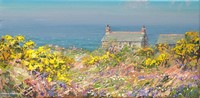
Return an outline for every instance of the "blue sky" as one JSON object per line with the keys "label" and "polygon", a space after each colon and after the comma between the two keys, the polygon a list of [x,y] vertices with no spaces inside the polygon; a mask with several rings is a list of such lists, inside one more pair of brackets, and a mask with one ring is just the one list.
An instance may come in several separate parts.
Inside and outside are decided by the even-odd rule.
{"label": "blue sky", "polygon": [[54,24],[101,24],[124,25],[139,25],[143,24],[148,25],[184,25],[190,24],[195,25],[199,25],[200,21],[199,16],[200,18],[200,6],[198,5],[199,1],[197,0],[138,0],[0,0],[0,19],[6,22],[6,23],[10,23],[14,24],[19,22],[23,23],[31,22],[29,23]]}

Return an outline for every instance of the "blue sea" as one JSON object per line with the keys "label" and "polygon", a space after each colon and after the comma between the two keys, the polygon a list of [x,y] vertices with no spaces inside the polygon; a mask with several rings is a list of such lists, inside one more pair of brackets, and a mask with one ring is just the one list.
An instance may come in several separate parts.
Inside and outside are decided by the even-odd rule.
{"label": "blue sea", "polygon": [[[68,25],[70,24],[54,25],[34,24],[30,24],[22,25],[20,25],[20,23],[16,25],[15,24],[3,25],[0,26],[0,36],[8,34],[13,35],[24,35],[28,41],[29,39],[33,41],[37,44],[37,46],[49,44],[58,45],[64,47],[69,47],[74,46],[80,48],[86,49],[91,51],[101,46],[101,40],[105,33],[105,25]],[[150,46],[151,44],[155,44],[159,35],[159,34],[172,33],[183,34],[188,31],[200,31],[199,26],[200,25],[146,25],[149,42]],[[115,25],[111,25],[111,30],[114,31],[140,31],[140,30],[142,26],[140,25],[131,25],[125,26]]]}

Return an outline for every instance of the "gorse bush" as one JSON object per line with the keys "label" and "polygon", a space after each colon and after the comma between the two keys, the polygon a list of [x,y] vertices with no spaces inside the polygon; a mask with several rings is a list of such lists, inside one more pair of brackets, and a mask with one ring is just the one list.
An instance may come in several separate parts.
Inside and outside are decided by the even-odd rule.
{"label": "gorse bush", "polygon": [[59,52],[57,51],[53,51],[49,48],[44,46],[41,46],[37,48],[35,46],[37,45],[32,41],[31,40],[27,41],[25,40],[24,36],[18,35],[20,36],[15,36],[13,37],[9,35],[6,35],[2,37],[0,43],[0,62],[3,62],[8,63],[13,61],[14,60],[22,66],[20,67],[25,67],[27,70],[32,71],[34,70],[39,71],[39,72],[48,74],[47,79],[49,80],[47,81],[57,80],[62,81],[67,83],[70,81],[70,77],[67,71],[70,67],[70,65],[74,63],[74,60],[71,58],[64,56]]}
{"label": "gorse bush", "polygon": [[199,32],[186,32],[185,34],[185,38],[182,39],[178,41],[177,42],[175,46],[176,47],[169,47],[169,45],[167,43],[163,44],[157,44],[159,45],[155,46],[155,49],[151,48],[142,48],[137,51],[137,53],[139,56],[143,56],[147,58],[143,61],[143,65],[147,67],[151,67],[161,65],[166,65],[169,61],[170,58],[172,61],[176,59],[181,63],[180,65],[185,67],[193,64],[193,66],[195,66],[197,67],[200,54],[200,45],[199,43],[200,39],[198,33]]}
{"label": "gorse bush", "polygon": [[153,48],[147,47],[145,48],[140,48],[137,52],[137,53],[139,56],[143,56],[147,58],[152,57],[153,56],[155,51],[154,50]]}
{"label": "gorse bush", "polygon": [[185,39],[182,39],[178,41],[177,42],[174,48],[173,49],[175,55],[175,59],[176,57],[181,63],[182,67],[187,67],[184,65],[188,65],[186,64],[192,61],[195,60],[196,60],[196,65],[194,66],[197,66],[198,61],[200,52],[199,49],[200,51],[200,46],[199,42],[200,40],[198,32],[186,32],[185,37]]}
{"label": "gorse bush", "polygon": [[96,65],[94,64],[101,66],[115,66],[119,64],[119,63],[123,63],[126,62],[127,58],[131,57],[130,56],[131,53],[132,55],[132,50],[133,52],[132,48],[128,47],[124,47],[121,51],[115,52],[113,53],[109,51],[99,49],[98,52],[96,49],[94,52],[90,53],[82,58],[82,63],[87,66],[92,65]]}
{"label": "gorse bush", "polygon": [[108,62],[112,59],[116,58],[115,57],[115,55],[109,52],[107,52],[104,54],[99,56],[95,56],[91,55],[83,57],[82,63],[86,65],[94,65],[95,63]]}
{"label": "gorse bush", "polygon": [[162,65],[168,61],[169,60],[168,55],[169,54],[163,53],[161,55],[160,53],[156,59],[156,57],[152,58],[147,58],[143,63],[144,66],[149,68],[152,67],[157,67],[158,65]]}
{"label": "gorse bush", "polygon": [[[179,71],[180,69],[173,65],[180,65],[184,67],[195,66],[199,65],[200,51],[200,47],[199,43],[200,39],[197,32],[186,32],[185,37],[177,42],[175,46],[171,47],[167,44],[159,44],[153,47],[149,47],[141,48],[124,46],[121,50],[113,51],[100,48],[92,52],[80,49],[67,49],[55,46],[41,46],[37,47],[35,43],[30,40],[26,40],[24,36],[16,36],[4,35],[0,40],[0,93],[9,92],[16,92],[25,96],[24,92],[30,88],[34,89],[32,93],[35,93],[42,96],[59,96],[59,94],[69,96],[70,94],[75,96],[80,95],[96,95],[101,97],[113,95],[117,97],[126,95],[134,97],[141,96],[152,96],[156,95],[160,97],[159,93],[165,94],[172,97],[188,97],[192,96],[195,97],[200,95],[197,93],[199,86],[199,75],[195,74],[199,71]],[[178,85],[187,83],[189,81],[191,85],[178,87]],[[167,65],[171,65],[173,66],[168,69],[162,67]],[[150,68],[156,68],[157,71],[153,69]]]}
{"label": "gorse bush", "polygon": [[[120,63],[130,63],[134,62],[134,64],[139,64],[140,66],[142,65],[147,68],[149,68],[156,67],[160,65],[165,66],[169,66],[171,62],[175,60],[175,59],[181,62],[181,65],[186,65],[195,63],[195,65],[197,65],[199,57],[199,46],[200,48],[199,41],[200,39],[198,35],[198,32],[186,32],[185,36],[186,37],[178,41],[174,47],[170,47],[167,43],[161,44],[155,45],[157,46],[152,47],[138,48],[140,49],[128,47],[126,46],[119,51],[113,53],[105,51],[102,52],[102,50],[98,52],[97,50],[94,52],[89,54],[84,57],[83,57],[82,61],[84,65],[103,65],[107,66],[116,65]],[[101,54],[98,53],[101,52]]]}

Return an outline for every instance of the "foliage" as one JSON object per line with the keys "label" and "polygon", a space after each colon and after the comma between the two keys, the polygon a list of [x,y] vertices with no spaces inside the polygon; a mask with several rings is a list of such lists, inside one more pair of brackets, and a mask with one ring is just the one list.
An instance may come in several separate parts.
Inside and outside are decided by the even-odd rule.
{"label": "foliage", "polygon": [[109,62],[111,59],[115,58],[115,55],[109,52],[107,52],[104,54],[99,56],[95,56],[91,55],[83,57],[83,61],[82,59],[83,64],[88,65],[94,65],[96,63],[100,63],[101,61],[101,63],[105,62]]}
{"label": "foliage", "polygon": [[137,52],[139,56],[143,56],[147,58],[152,57],[153,56],[155,51],[154,52],[153,48],[147,47],[145,48],[140,48]]}
{"label": "foliage", "polygon": [[182,65],[184,65],[184,66],[189,62],[192,60],[195,60],[197,58],[199,49],[200,49],[199,43],[200,39],[198,35],[198,32],[186,32],[185,36],[187,37],[184,39],[179,40],[176,45],[173,49],[174,53],[176,58],[181,61]]}
{"label": "foliage", "polygon": [[148,58],[144,61],[144,65],[149,68],[150,67],[158,66],[159,64],[159,62],[154,59]]}
{"label": "foliage", "polygon": [[190,87],[182,85],[177,88],[172,90],[170,94],[171,97],[176,97],[180,98],[184,97],[189,98],[198,98],[200,95],[200,91],[199,93],[200,89],[200,88],[196,87]]}
{"label": "foliage", "polygon": [[82,59],[82,63],[87,66],[90,65],[95,65],[95,64],[97,65],[106,67],[107,66],[115,66],[120,63],[126,62],[126,60],[130,58],[132,54],[134,49],[129,47],[123,47],[125,48],[121,48],[123,49],[117,52],[113,53],[111,53],[111,52],[100,49],[96,50],[88,55],[84,56]]}
{"label": "foliage", "polygon": [[190,31],[192,32],[186,32],[185,34],[185,38],[188,43],[195,44],[199,44],[200,38],[199,37],[199,33],[198,32],[194,32]]}
{"label": "foliage", "polygon": [[[146,58],[143,63],[143,65],[150,67],[151,66],[157,66],[161,64],[162,65],[166,65],[170,58],[172,59],[173,58],[178,59],[182,64],[180,65],[195,65],[190,63],[195,62],[197,66],[199,55],[198,51],[200,50],[200,46],[199,43],[200,39],[198,35],[198,32],[186,32],[185,35],[185,39],[180,39],[182,40],[177,41],[177,43],[173,49],[172,47],[172,51],[168,44],[158,44],[155,49],[147,48],[143,48],[139,49],[138,54],[138,55],[143,56],[147,57]],[[154,54],[158,54],[156,55],[154,57]],[[195,60],[197,61],[194,61]]]}
{"label": "foliage", "polygon": [[125,45],[122,49],[122,50],[116,53],[115,54],[118,59],[118,61],[124,62],[128,57],[129,55],[127,54],[130,54],[132,50],[133,49]]}
{"label": "foliage", "polygon": [[19,53],[23,50],[22,49],[20,45],[20,42],[21,44],[24,40],[24,37],[22,36],[17,36],[13,37],[9,35],[5,35],[7,36],[3,36],[0,42],[0,56],[1,54],[0,59],[0,61],[4,62],[4,61],[6,62],[10,60],[13,60],[14,59],[13,55],[14,56],[15,53],[15,56],[19,56],[22,55]]}
{"label": "foliage", "polygon": [[[2,62],[0,62],[0,85],[1,83],[0,88],[0,92],[1,97],[21,97],[23,96],[19,93],[21,93],[21,89],[17,88],[20,86],[22,88],[26,87],[26,85],[21,83],[23,82],[22,81],[27,77],[23,77],[25,76],[24,74],[20,74],[20,75],[16,72],[20,70],[15,70],[15,67],[9,64]],[[8,93],[8,95],[1,95],[3,93]],[[14,93],[15,91],[15,94],[11,94],[12,91]]]}
{"label": "foliage", "polygon": [[153,58],[148,58],[144,61],[143,65],[144,63],[144,66],[149,67],[154,67],[164,63],[165,62],[169,59],[168,56],[168,54],[163,53],[161,54],[157,56],[159,57],[152,59]]}
{"label": "foliage", "polygon": [[[108,52],[101,48],[96,50],[92,52],[79,50],[71,50],[61,49],[61,51],[54,49],[53,51],[50,47],[44,46],[36,47],[36,44],[32,40],[26,41],[23,36],[15,36],[13,37],[9,35],[3,36],[0,42],[0,85],[0,91],[5,90],[2,92],[12,92],[8,89],[11,88],[15,91],[16,88],[12,88],[18,83],[13,80],[24,80],[25,75],[8,75],[13,71],[14,67],[18,67],[24,70],[28,70],[32,75],[36,72],[42,73],[36,81],[31,80],[32,84],[39,81],[54,81],[52,82],[47,82],[45,87],[49,87],[43,95],[55,96],[55,92],[57,92],[59,87],[64,87],[61,92],[64,94],[71,92],[75,95],[81,94],[84,95],[100,96],[101,97],[105,96],[110,97],[112,96],[117,97],[138,97],[142,96],[146,97],[150,96],[155,97],[167,95],[173,97],[195,97],[199,95],[198,83],[199,75],[194,72],[188,71],[179,73],[179,69],[175,67],[169,69],[158,71],[154,71],[154,69],[137,71],[135,66],[137,65],[141,68],[151,68],[155,67],[160,68],[159,65],[165,65],[169,62],[173,62],[175,57],[181,61],[184,57],[184,64],[197,65],[198,52],[199,48],[199,38],[197,33],[193,32],[186,32],[186,38],[181,40],[177,42],[176,46],[173,48],[166,44],[159,44],[154,48],[151,47],[141,48],[135,52],[136,48],[125,47],[121,50],[116,52]],[[78,62],[82,67],[82,64],[88,66],[82,69],[76,67],[70,68],[73,64]],[[186,81],[183,83],[191,82],[191,86],[179,87],[182,83],[182,81]],[[67,83],[71,82],[71,85],[65,86],[63,82]],[[40,83],[35,83],[38,85],[44,85],[42,82]],[[81,64],[78,60],[73,60],[77,58],[81,60]],[[167,81],[163,82],[161,81],[165,80],[165,77],[167,77]],[[40,92],[41,88],[38,87],[37,91]],[[55,81],[58,85],[54,85]],[[148,72],[146,71],[152,71],[152,73]],[[10,77],[7,80],[6,77]],[[60,83],[58,82],[63,81]]]}
{"label": "foliage", "polygon": [[163,65],[165,63],[169,60],[169,54],[165,53],[161,53],[157,58],[157,60],[159,63]]}
{"label": "foliage", "polygon": [[56,51],[51,51],[50,48],[42,46],[37,48],[34,46],[36,46],[34,42],[30,40],[26,42],[24,36],[18,35],[20,36],[15,36],[13,37],[9,35],[6,35],[2,37],[0,44],[0,61],[2,62],[6,62],[8,63],[14,60],[17,60],[18,63],[27,68],[27,70],[31,71],[36,70],[43,73],[47,73],[48,75],[47,79],[50,81],[53,79],[56,80],[65,81],[63,82],[68,82],[70,81],[69,76],[69,74],[67,74],[67,70],[71,67],[69,66],[74,63],[74,60],[73,59],[62,55],[60,52]]}
{"label": "foliage", "polygon": [[169,45],[165,43],[166,44],[161,44],[161,43],[157,45],[155,50],[156,50],[161,53],[169,52],[170,50],[170,49]]}

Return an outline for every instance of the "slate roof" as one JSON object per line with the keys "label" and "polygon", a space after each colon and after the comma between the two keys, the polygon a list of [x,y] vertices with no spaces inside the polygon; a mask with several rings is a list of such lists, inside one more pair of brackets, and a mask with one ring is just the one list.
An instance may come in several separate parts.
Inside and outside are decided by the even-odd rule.
{"label": "slate roof", "polygon": [[185,37],[185,35],[183,34],[160,34],[156,44],[162,43],[175,44],[176,44],[177,41]]}
{"label": "slate roof", "polygon": [[112,32],[109,34],[104,36],[101,41],[120,41],[118,42],[122,41],[126,41],[137,42],[141,42],[144,35],[144,33],[140,32],[131,32],[119,31],[117,32]]}

